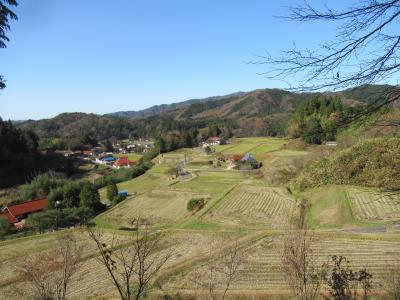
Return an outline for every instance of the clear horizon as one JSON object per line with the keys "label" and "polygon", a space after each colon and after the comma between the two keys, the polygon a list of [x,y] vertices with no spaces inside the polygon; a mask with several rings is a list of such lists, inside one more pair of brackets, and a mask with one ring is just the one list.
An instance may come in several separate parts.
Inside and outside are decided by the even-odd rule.
{"label": "clear horizon", "polygon": [[[122,0],[113,2],[114,6],[103,0],[72,1],[64,2],[48,0],[38,0],[34,2],[21,1],[15,10],[20,20],[11,22],[11,31],[7,32],[10,39],[6,49],[0,49],[0,72],[7,81],[7,88],[0,93],[0,116],[4,119],[20,120],[50,118],[64,112],[82,112],[100,114],[144,109],[152,106],[264,88],[288,88],[284,82],[268,80],[258,74],[265,71],[264,66],[247,64],[266,52],[277,55],[280,51],[291,47],[294,41],[299,48],[316,47],[320,42],[333,37],[335,32],[333,24],[301,24],[279,20],[273,16],[285,15],[286,7],[300,2],[287,0],[274,3],[260,0],[231,2],[227,0],[194,2],[182,1],[134,1]],[[338,3],[327,2],[337,8]]]}

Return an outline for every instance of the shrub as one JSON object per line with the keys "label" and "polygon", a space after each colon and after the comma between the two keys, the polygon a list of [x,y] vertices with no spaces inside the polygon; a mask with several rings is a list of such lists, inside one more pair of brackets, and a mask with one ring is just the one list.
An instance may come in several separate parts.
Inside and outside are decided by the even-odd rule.
{"label": "shrub", "polygon": [[74,207],[78,207],[80,203],[80,194],[82,186],[82,183],[80,182],[69,181],[64,185],[63,190],[63,196],[62,207],[70,207],[68,208]]}
{"label": "shrub", "polygon": [[0,216],[0,238],[4,236],[10,232],[10,227],[8,223],[7,218],[3,216]]}
{"label": "shrub", "polygon": [[112,200],[112,204],[115,205],[126,199],[126,196],[119,194]]}
{"label": "shrub", "polygon": [[26,221],[26,227],[41,232],[50,229],[54,229],[72,226],[86,224],[91,217],[93,217],[94,213],[92,209],[85,207],[81,207],[77,208],[51,209],[29,215]]}
{"label": "shrub", "polygon": [[21,195],[22,201],[28,200],[40,197],[47,196],[51,190],[61,186],[65,183],[64,177],[60,175],[53,172],[49,172],[47,173],[41,174],[37,176],[29,183],[21,186]]}
{"label": "shrub", "polygon": [[187,204],[187,210],[190,211],[196,211],[200,210],[204,207],[205,203],[205,202],[204,198],[191,198]]}
{"label": "shrub", "polygon": [[63,187],[59,187],[59,188],[52,189],[49,195],[48,196],[49,203],[49,207],[56,207],[56,203],[59,202],[60,204],[63,200],[63,196],[64,190],[63,192]]}
{"label": "shrub", "polygon": [[330,158],[324,158],[307,166],[294,181],[300,189],[319,186],[327,184],[344,184],[383,188],[390,190],[396,190],[400,185],[400,168],[398,168],[400,161],[400,138],[379,138],[360,142],[350,148],[339,151]]}

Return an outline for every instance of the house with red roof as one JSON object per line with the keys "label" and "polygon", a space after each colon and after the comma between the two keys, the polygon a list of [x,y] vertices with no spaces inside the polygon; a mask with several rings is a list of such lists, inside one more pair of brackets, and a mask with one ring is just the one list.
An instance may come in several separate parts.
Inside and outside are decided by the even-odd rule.
{"label": "house with red roof", "polygon": [[234,155],[231,155],[227,161],[230,166],[230,167],[234,167],[243,159],[244,155],[236,154],[232,154]]}
{"label": "house with red roof", "polygon": [[244,155],[236,154],[232,155],[231,155],[229,159],[229,161],[230,161],[234,163],[241,161],[243,159]]}
{"label": "house with red roof", "polygon": [[19,222],[23,219],[25,219],[28,215],[32,213],[41,211],[45,209],[48,205],[48,198],[41,198],[33,200],[17,204],[8,205],[4,207],[0,210],[0,217],[6,217],[9,224],[12,225]]}
{"label": "house with red roof", "polygon": [[134,162],[129,160],[128,157],[119,157],[115,162],[113,165],[113,167],[117,169],[124,168],[129,168],[137,163]]}

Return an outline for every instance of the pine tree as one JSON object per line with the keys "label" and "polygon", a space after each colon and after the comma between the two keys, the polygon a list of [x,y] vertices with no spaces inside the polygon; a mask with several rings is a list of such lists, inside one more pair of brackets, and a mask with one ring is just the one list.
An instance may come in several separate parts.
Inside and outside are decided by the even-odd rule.
{"label": "pine tree", "polygon": [[112,182],[108,185],[107,186],[107,197],[110,202],[114,202],[113,201],[118,195],[118,189],[117,185],[113,182]]}

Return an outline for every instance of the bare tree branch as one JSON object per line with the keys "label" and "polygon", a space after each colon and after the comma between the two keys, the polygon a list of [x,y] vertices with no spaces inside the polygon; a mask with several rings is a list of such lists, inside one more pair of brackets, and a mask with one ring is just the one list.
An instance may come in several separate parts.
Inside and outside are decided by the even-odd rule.
{"label": "bare tree branch", "polygon": [[52,299],[63,300],[67,299],[67,293],[72,279],[78,268],[78,264],[82,255],[82,248],[77,242],[73,236],[68,235],[58,239],[59,246],[55,249],[37,256],[27,258],[23,264],[18,268],[18,272],[22,275],[23,280],[26,280],[31,283],[34,295],[35,296],[41,299]]}
{"label": "bare tree branch", "polygon": [[152,235],[147,225],[143,227],[140,221],[140,218],[136,218],[132,223],[136,230],[122,246],[114,244],[117,239],[114,234],[111,244],[107,244],[104,240],[102,233],[96,232],[91,228],[88,229],[89,236],[95,243],[98,249],[100,255],[98,259],[106,268],[109,275],[114,285],[117,289],[121,299],[127,300],[134,299],[140,299],[148,290],[152,280],[155,276],[172,256],[174,250],[170,249],[165,252],[161,251],[161,235],[157,233]]}
{"label": "bare tree branch", "polygon": [[301,229],[297,230],[293,229],[289,229],[284,237],[282,257],[282,269],[287,283],[298,299],[305,300],[312,300],[318,298],[323,279],[321,268],[316,267],[316,258],[311,248],[312,238],[309,234],[307,229]]}
{"label": "bare tree branch", "polygon": [[287,81],[297,75],[301,75],[302,80],[290,89],[298,91],[312,91],[324,89],[337,89],[380,81],[388,78],[399,71],[400,67],[399,51],[400,37],[397,33],[397,26],[400,15],[400,0],[369,0],[360,2],[355,6],[342,10],[333,10],[327,7],[321,10],[316,9],[307,3],[289,8],[290,13],[282,19],[301,22],[329,21],[338,23],[336,39],[323,44],[317,49],[306,49],[300,50],[295,47],[282,52],[281,57],[273,57],[269,55],[259,57],[259,60],[252,63],[268,65],[269,69],[262,75],[272,79],[279,79]]}
{"label": "bare tree branch", "polygon": [[207,290],[209,299],[214,300],[218,299],[223,300],[225,299],[230,289],[232,281],[233,281],[242,262],[243,252],[240,248],[238,238],[239,240],[239,235],[236,236],[234,244],[230,247],[227,250],[222,256],[214,257],[214,253],[210,247],[208,258],[205,267],[207,273],[205,277],[200,274],[203,270],[199,270],[189,279],[199,287],[205,290]]}

